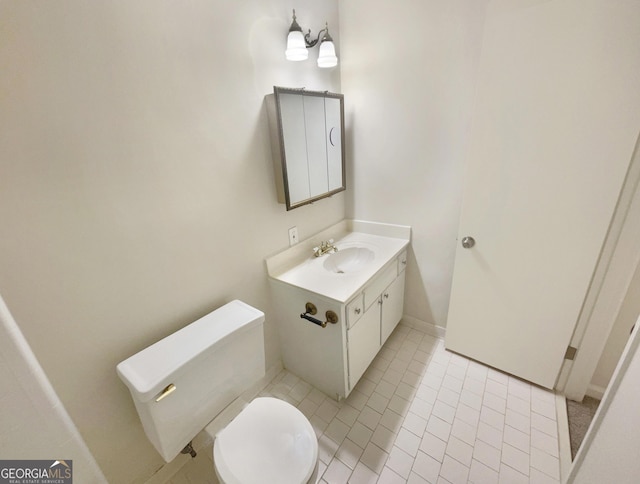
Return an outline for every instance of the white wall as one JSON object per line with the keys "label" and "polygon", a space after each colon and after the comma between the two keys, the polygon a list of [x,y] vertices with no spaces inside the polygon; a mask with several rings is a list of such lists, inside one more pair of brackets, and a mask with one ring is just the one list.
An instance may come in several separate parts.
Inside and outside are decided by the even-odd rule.
{"label": "white wall", "polygon": [[73,470],[73,477],[77,482],[90,483],[107,482],[51,385],[0,295],[0,386],[3,390],[0,399],[0,436],[0,455],[3,459],[72,460]]}
{"label": "white wall", "polygon": [[446,322],[458,225],[464,161],[473,104],[474,89],[481,46],[485,1],[424,1],[370,2],[363,0],[340,2],[342,85],[346,98],[347,117],[353,119],[354,129],[348,144],[348,158],[351,164],[348,181],[353,188],[348,194],[348,211],[352,218],[412,225],[412,251],[407,272],[405,314],[424,322],[444,326]]}
{"label": "white wall", "polygon": [[321,70],[316,67],[317,47],[304,64],[284,61],[286,35],[295,5],[301,25],[316,32],[327,20],[340,47],[337,0],[320,2],[279,0],[109,1],[58,0],[54,2],[1,1],[0,6],[0,212],[0,290],[63,403],[110,482],[143,481],[164,463],[145,437],[126,388],[116,377],[115,364],[233,298],[239,298],[265,311],[267,366],[278,364],[280,356],[263,258],[288,246],[287,228],[297,224],[301,240],[345,217],[344,194],[289,212],[276,202],[267,120],[262,98],[276,85],[340,91],[339,69]]}

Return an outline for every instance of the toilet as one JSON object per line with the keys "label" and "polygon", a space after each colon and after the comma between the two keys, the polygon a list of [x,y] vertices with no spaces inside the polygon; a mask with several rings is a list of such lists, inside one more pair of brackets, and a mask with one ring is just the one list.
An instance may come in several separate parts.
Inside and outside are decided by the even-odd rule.
{"label": "toilet", "polygon": [[[264,339],[264,313],[236,299],[132,356],[117,365],[117,373],[129,389],[147,437],[167,463],[175,458],[199,432],[208,427],[218,415],[254,387],[265,376]],[[223,428],[214,435],[213,456],[215,472],[220,481],[227,484],[280,483],[303,484],[314,480],[318,462],[318,442],[311,423],[297,408],[285,401],[270,397],[259,397],[252,400]]]}

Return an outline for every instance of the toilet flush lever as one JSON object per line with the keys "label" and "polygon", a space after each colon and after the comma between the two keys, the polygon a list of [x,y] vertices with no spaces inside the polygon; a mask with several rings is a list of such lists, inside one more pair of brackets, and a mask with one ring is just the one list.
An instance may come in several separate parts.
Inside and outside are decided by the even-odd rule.
{"label": "toilet flush lever", "polygon": [[168,396],[176,390],[176,386],[174,384],[170,384],[164,388],[161,393],[156,399],[157,400],[154,401],[159,402]]}

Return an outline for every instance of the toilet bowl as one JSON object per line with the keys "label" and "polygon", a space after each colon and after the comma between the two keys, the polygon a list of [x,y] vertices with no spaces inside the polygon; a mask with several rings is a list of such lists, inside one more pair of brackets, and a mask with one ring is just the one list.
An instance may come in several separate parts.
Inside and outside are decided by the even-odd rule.
{"label": "toilet bowl", "polygon": [[312,426],[305,416],[296,408],[287,402],[272,397],[262,397],[255,399],[226,427],[215,438],[213,449],[214,464],[217,477],[223,484],[262,484],[267,483],[290,484],[305,484],[315,477],[318,457],[318,442]]}
{"label": "toilet bowl", "polygon": [[213,453],[216,473],[221,481],[228,484],[304,484],[315,476],[318,454],[318,443],[312,425],[299,410],[285,401],[268,397],[255,398],[221,430],[213,430],[215,418],[230,410],[233,402],[244,401],[244,395],[261,382],[265,375],[264,334],[264,313],[236,299],[117,364],[117,373],[129,389],[146,435],[165,461],[169,462],[182,452],[192,452],[191,440],[204,429],[215,436]]}

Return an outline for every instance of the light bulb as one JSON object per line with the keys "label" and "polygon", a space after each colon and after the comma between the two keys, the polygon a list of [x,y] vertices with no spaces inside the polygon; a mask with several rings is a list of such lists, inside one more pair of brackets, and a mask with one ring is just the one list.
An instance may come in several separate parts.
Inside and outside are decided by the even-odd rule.
{"label": "light bulb", "polygon": [[318,67],[325,68],[335,67],[338,63],[338,59],[335,53],[335,48],[334,43],[330,40],[323,40],[320,45],[319,50],[319,54],[317,62]]}
{"label": "light bulb", "polygon": [[300,61],[308,59],[308,53],[305,42],[304,37],[301,31],[290,31],[288,35],[287,42],[287,48],[285,54],[287,60],[294,61]]}

